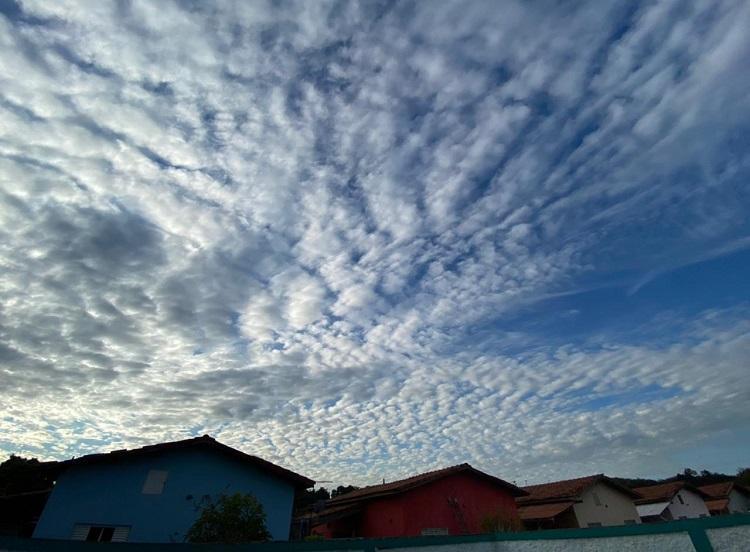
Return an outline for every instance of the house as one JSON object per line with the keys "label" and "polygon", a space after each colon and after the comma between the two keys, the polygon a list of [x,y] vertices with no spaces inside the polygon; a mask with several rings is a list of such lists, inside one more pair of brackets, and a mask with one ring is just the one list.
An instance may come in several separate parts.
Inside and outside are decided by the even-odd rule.
{"label": "house", "polygon": [[642,521],[646,523],[703,517],[708,517],[709,513],[704,500],[710,498],[707,494],[687,482],[681,481],[634,488],[636,492],[642,495],[642,499],[636,501],[637,509]]}
{"label": "house", "polygon": [[641,498],[637,493],[602,474],[523,487],[529,494],[525,497],[518,498],[519,516],[527,529],[576,528],[611,526],[641,523],[633,500]]}
{"label": "house", "polygon": [[492,521],[519,527],[515,498],[527,493],[508,482],[480,471],[466,463],[397,481],[363,488],[337,497],[327,502],[326,509],[297,520],[311,527],[313,533],[329,538],[365,537],[370,538],[430,535],[455,535],[481,533],[485,524],[492,525]]}
{"label": "house", "polygon": [[750,489],[732,481],[698,487],[700,490],[710,497],[705,502],[711,515],[718,515],[736,513],[745,513],[750,512]]}
{"label": "house", "polygon": [[35,538],[84,540],[92,541],[181,542],[197,517],[201,506],[223,494],[252,493],[264,506],[267,527],[274,540],[288,540],[295,492],[313,485],[314,481],[267,461],[222,444],[205,434],[196,438],[101,454],[88,455],[59,463],[61,470],[33,534]]}

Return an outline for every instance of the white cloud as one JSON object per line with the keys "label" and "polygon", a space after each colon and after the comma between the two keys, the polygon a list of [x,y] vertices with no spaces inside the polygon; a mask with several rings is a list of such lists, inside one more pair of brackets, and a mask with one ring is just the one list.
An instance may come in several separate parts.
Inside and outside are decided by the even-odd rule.
{"label": "white cloud", "polygon": [[[351,3],[223,3],[186,9],[180,4],[23,2],[21,20],[0,19],[0,378],[6,401],[0,449],[58,457],[211,431],[227,441],[320,478],[366,482],[466,460],[506,477],[527,478],[605,470],[636,473],[638,454],[652,454],[654,470],[671,470],[667,454],[681,442],[746,424],[748,415],[734,406],[749,398],[742,367],[748,344],[747,306],[693,314],[694,327],[667,324],[656,333],[666,340],[597,334],[588,343],[541,340],[530,331],[494,329],[493,322],[549,297],[564,297],[584,277],[669,270],[675,259],[703,258],[746,237],[746,181],[750,158],[733,142],[748,129],[747,8],[742,2],[646,5],[629,14],[593,3],[569,13],[514,3],[501,10],[483,2],[381,7]],[[680,413],[688,407],[701,415],[687,421]]]}

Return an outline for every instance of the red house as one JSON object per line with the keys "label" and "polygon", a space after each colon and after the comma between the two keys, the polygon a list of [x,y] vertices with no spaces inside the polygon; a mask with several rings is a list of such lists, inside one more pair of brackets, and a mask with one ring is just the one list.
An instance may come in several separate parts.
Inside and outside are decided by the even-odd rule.
{"label": "red house", "polygon": [[368,487],[331,499],[323,511],[313,514],[306,520],[314,533],[329,538],[342,538],[363,537],[370,538],[430,535],[455,535],[481,533],[494,524],[520,527],[515,498],[528,494],[514,485],[473,468],[467,463],[389,483]]}

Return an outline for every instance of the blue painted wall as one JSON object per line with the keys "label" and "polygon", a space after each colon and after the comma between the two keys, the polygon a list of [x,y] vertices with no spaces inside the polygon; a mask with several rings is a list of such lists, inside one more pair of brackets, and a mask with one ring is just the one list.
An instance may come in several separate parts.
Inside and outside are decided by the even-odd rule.
{"label": "blue painted wall", "polygon": [[[198,515],[196,507],[204,496],[216,497],[237,492],[250,492],[262,503],[267,516],[267,527],[274,540],[288,540],[295,489],[291,483],[276,476],[217,452],[194,449],[166,452],[132,459],[126,462],[71,467],[60,476],[50,496],[34,533],[34,538],[71,539],[74,524],[130,525],[129,542],[183,542],[185,534]],[[148,473],[151,469],[169,471],[162,495],[141,494]]]}

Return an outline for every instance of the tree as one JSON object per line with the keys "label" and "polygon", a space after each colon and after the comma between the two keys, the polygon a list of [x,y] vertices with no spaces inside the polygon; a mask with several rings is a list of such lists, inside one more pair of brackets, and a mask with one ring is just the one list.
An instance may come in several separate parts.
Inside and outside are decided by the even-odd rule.
{"label": "tree", "polygon": [[330,498],[329,492],[324,486],[316,490],[307,489],[297,495],[296,498],[294,507],[295,515],[300,515],[304,513],[321,509]]}
{"label": "tree", "polygon": [[226,543],[235,544],[270,540],[271,536],[266,527],[266,515],[260,502],[251,494],[236,493],[232,495],[222,495],[216,503],[209,501],[202,506],[199,517],[187,532],[186,540],[195,543]]}
{"label": "tree", "polygon": [[12,454],[9,458],[0,464],[0,495],[6,495],[50,489],[54,485],[55,468],[56,462],[41,462],[34,458],[25,458]]}
{"label": "tree", "polygon": [[352,485],[345,486],[341,485],[335,489],[331,491],[331,499],[348,493],[359,489],[360,488]]}
{"label": "tree", "polygon": [[747,468],[742,468],[738,469],[736,479],[737,483],[750,488],[750,467],[745,467]]}

